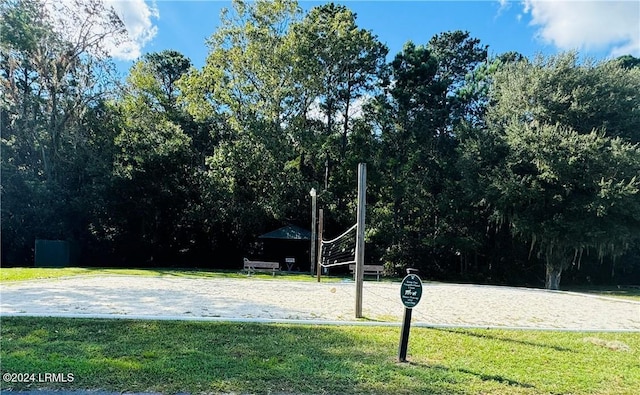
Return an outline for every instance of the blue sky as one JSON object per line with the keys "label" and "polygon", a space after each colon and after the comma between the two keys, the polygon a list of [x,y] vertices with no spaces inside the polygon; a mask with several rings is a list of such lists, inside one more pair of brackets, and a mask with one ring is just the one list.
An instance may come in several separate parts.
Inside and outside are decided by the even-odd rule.
{"label": "blue sky", "polygon": [[[425,44],[434,34],[454,30],[467,30],[489,48],[489,53],[494,55],[513,50],[531,58],[540,52],[545,55],[575,49],[584,57],[603,59],[629,53],[640,58],[640,2],[608,0],[590,1],[565,0],[561,1],[539,0],[509,1],[505,0],[455,1],[335,1],[345,5],[356,13],[358,26],[373,32],[390,50],[390,59],[401,50],[404,43],[410,40],[417,44]],[[116,64],[124,73],[138,55],[172,48],[189,57],[198,69],[204,64],[208,51],[205,41],[215,30],[219,23],[221,8],[232,7],[229,1],[202,0],[198,1],[180,0],[104,0],[112,4],[125,22],[135,42],[134,48]],[[299,1],[304,11],[326,2],[312,1]]]}

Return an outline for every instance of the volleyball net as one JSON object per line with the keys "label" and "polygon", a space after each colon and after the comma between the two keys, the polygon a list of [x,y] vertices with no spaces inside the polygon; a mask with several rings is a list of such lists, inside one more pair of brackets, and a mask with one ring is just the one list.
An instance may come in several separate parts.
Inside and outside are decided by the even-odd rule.
{"label": "volleyball net", "polygon": [[357,225],[355,224],[339,236],[331,240],[322,240],[320,251],[320,265],[324,268],[328,268],[342,265],[353,264],[356,262],[356,247]]}

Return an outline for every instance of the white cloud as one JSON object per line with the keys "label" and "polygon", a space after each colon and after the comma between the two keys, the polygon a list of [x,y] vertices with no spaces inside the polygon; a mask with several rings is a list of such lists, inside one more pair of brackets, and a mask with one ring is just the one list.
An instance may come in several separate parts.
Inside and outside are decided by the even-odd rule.
{"label": "white cloud", "polygon": [[111,45],[110,52],[114,58],[124,60],[133,60],[140,56],[142,48],[150,41],[154,38],[157,33],[157,26],[153,24],[153,19],[159,18],[159,13],[157,8],[154,3],[150,5],[143,0],[105,0],[105,6],[112,6],[124,24],[129,36],[129,41],[118,45]]}
{"label": "white cloud", "polygon": [[596,1],[574,1],[524,0],[524,11],[532,16],[531,24],[539,27],[538,34],[539,38],[554,45],[563,50],[610,50],[610,56],[619,56],[625,54],[640,56],[640,2],[634,1],[608,1],[604,0]]}
{"label": "white cloud", "polygon": [[307,110],[307,114],[306,114],[309,119],[318,121],[327,123],[326,122],[326,116],[323,111],[322,111],[320,102],[320,98],[316,98],[311,104]]}
{"label": "white cloud", "polygon": [[[81,0],[43,0],[46,7],[51,16],[55,29],[66,39],[73,43],[82,42],[92,42],[100,47],[99,51],[95,47],[87,48],[88,51],[104,52],[119,60],[133,60],[139,57],[142,49],[157,33],[157,28],[152,21],[160,16],[154,2],[150,6],[143,0],[98,0],[94,3]],[[114,31],[107,12],[112,7],[123,23],[127,31],[126,38]]]}
{"label": "white cloud", "polygon": [[511,2],[507,0],[498,0],[499,6],[496,16],[496,18],[500,17],[502,14],[504,12],[510,9],[511,5]]}
{"label": "white cloud", "polygon": [[[369,95],[365,95],[357,98],[352,102],[350,103],[349,112],[349,119],[359,119],[363,117],[363,108],[373,97]],[[322,122],[326,124],[327,120],[325,112],[321,109],[321,100],[318,96],[311,104],[307,111],[307,117],[310,119]],[[336,115],[335,121],[341,124],[344,120],[344,115],[342,111]]]}

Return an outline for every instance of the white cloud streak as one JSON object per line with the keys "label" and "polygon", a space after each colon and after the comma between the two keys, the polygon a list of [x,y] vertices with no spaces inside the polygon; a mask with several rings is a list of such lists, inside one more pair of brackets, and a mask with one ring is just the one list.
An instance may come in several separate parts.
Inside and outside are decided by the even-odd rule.
{"label": "white cloud streak", "polygon": [[133,60],[139,57],[144,46],[154,38],[157,33],[157,27],[152,20],[159,18],[159,13],[155,3],[148,4],[143,0],[105,0],[105,5],[114,9],[124,24],[129,36],[129,41],[118,45],[110,44],[109,51],[114,58],[122,60]]}
{"label": "white cloud streak", "polygon": [[544,41],[552,44],[562,50],[571,50],[575,49],[583,51],[598,50],[609,50],[609,56],[614,57],[627,54],[640,57],[640,2],[621,0],[577,1],[523,0],[524,12],[531,15],[531,25],[539,26],[538,37]]}
{"label": "white cloud streak", "polygon": [[[118,60],[133,60],[139,57],[144,46],[156,36],[157,30],[153,20],[159,18],[159,14],[154,2],[150,5],[143,0],[99,0],[98,4],[103,7],[93,7],[84,3],[83,0],[42,0],[51,16],[54,26],[63,37],[71,42],[77,42],[87,37],[96,38],[103,36],[99,44],[102,51]],[[112,28],[107,12],[110,8],[114,10],[124,25],[127,32],[126,39],[119,33],[107,33]]]}

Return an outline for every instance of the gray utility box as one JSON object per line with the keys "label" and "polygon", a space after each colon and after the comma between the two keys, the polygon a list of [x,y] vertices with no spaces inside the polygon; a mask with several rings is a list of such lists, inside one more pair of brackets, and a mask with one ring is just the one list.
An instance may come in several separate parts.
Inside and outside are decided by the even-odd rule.
{"label": "gray utility box", "polygon": [[35,267],[66,267],[76,265],[78,252],[76,243],[69,241],[36,239],[35,244]]}

